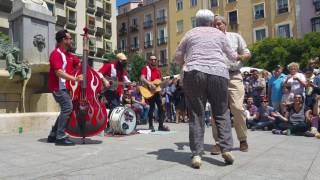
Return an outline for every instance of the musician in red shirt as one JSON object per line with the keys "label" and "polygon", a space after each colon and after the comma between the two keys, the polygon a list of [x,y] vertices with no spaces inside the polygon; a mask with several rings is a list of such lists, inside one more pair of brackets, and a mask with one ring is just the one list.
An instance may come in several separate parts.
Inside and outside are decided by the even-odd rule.
{"label": "musician in red shirt", "polygon": [[[148,64],[142,68],[141,72],[141,76],[140,80],[147,85],[152,89],[154,89],[157,87],[151,82],[157,79],[161,79],[162,77],[160,69],[157,66],[158,62],[156,56],[153,55],[149,57]],[[153,94],[155,95],[148,99],[147,100],[150,106],[150,109],[148,114],[149,122],[149,130],[150,128],[153,133],[155,130],[153,124],[153,117],[155,106],[156,103],[158,108],[159,125],[158,130],[161,131],[169,131],[169,128],[163,125],[164,121],[164,110],[163,112],[161,97],[160,92]]]}
{"label": "musician in red shirt", "polygon": [[79,81],[83,79],[82,74],[76,77],[72,75],[73,67],[79,64],[79,60],[75,60],[75,56],[74,56],[66,51],[72,47],[72,36],[65,30],[61,30],[56,33],[56,37],[57,45],[55,49],[51,52],[49,61],[50,63],[50,69],[48,75],[48,79],[49,89],[53,94],[54,98],[59,105],[61,110],[59,115],[48,137],[47,142],[52,143],[53,141],[57,145],[74,145],[74,143],[68,139],[68,137],[65,133],[66,128],[73,108],[71,99],[68,91],[65,84],[66,80]]}
{"label": "musician in red shirt", "polygon": [[[131,83],[131,82],[127,76],[126,66],[127,64],[127,59],[126,55],[122,53],[119,53],[116,55],[117,59],[115,62],[104,64],[102,68],[101,67],[99,71],[104,77],[108,77],[119,82],[120,83]],[[123,84],[119,84],[115,92],[110,92],[110,91],[106,94],[104,95],[109,98],[110,104],[110,109],[112,109],[120,105],[122,94],[123,96]],[[101,80],[105,81],[105,78]]]}

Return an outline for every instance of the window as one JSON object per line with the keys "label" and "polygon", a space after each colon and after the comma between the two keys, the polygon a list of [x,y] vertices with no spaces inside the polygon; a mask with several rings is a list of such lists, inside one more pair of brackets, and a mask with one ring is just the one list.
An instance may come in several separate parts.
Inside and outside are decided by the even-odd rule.
{"label": "window", "polygon": [[288,12],[288,0],[277,0],[277,10],[278,14],[282,14]]}
{"label": "window", "polygon": [[266,38],[266,29],[258,29],[260,30],[256,30],[255,33],[256,41],[258,41],[262,40]]}
{"label": "window", "polygon": [[183,32],[184,27],[183,26],[183,20],[179,20],[178,22],[177,20],[177,32],[179,33]]}
{"label": "window", "polygon": [[158,12],[158,17],[165,17],[166,16],[166,12],[165,9],[160,9]]}
{"label": "window", "polygon": [[152,40],[153,42],[152,32],[148,32],[146,33],[145,34],[145,48],[148,48],[152,47],[153,43]]}
{"label": "window", "polygon": [[121,39],[120,44],[120,51],[125,51],[126,49],[126,39]]}
{"label": "window", "polygon": [[197,6],[197,0],[190,0],[190,3],[191,7]]}
{"label": "window", "polygon": [[196,26],[196,21],[195,17],[191,17],[191,20],[192,28],[195,28]]}
{"label": "window", "polygon": [[320,11],[320,0],[313,0],[313,3],[315,7],[316,12]]}
{"label": "window", "polygon": [[72,46],[73,47],[70,49],[75,50],[77,49],[77,40],[76,36],[77,38],[76,34],[72,33],[69,32],[70,36],[71,36],[73,41]]}
{"label": "window", "polygon": [[236,0],[228,0],[228,3],[232,3],[237,1]]}
{"label": "window", "polygon": [[183,0],[176,0],[176,5],[177,11],[179,11],[183,10]]}
{"label": "window", "polygon": [[55,9],[54,4],[52,4],[48,2],[46,2],[46,3],[48,7],[49,11],[51,11],[53,17],[54,15],[55,17]]}
{"label": "window", "polygon": [[133,38],[133,41],[132,48],[136,49],[139,48],[139,40],[137,36]]}
{"label": "window", "polygon": [[166,53],[167,55],[167,51],[165,48],[164,50],[160,50],[160,54],[159,65],[166,65],[167,63],[167,58]]}
{"label": "window", "polygon": [[285,37],[290,37],[290,25],[288,24],[284,24],[286,25],[279,25],[278,28],[278,36]]}
{"label": "window", "polygon": [[91,29],[95,29],[95,17],[91,16],[88,16],[88,28]]}
{"label": "window", "polygon": [[166,32],[165,28],[159,28],[158,31],[158,45],[166,44],[167,42]]}
{"label": "window", "polygon": [[72,24],[76,24],[76,12],[68,8],[67,10],[68,16],[67,14],[68,20],[68,22]]}
{"label": "window", "polygon": [[237,17],[237,11],[231,11],[233,12],[229,12],[229,24],[232,25],[238,24]]}
{"label": "window", "polygon": [[210,6],[211,8],[219,6],[218,5],[218,0],[210,0]]}
{"label": "window", "polygon": [[259,4],[254,6],[254,11],[255,19],[259,19],[264,18],[264,4]]}
{"label": "window", "polygon": [[317,18],[313,18],[311,19],[312,27],[312,31],[315,32],[320,32],[320,17],[315,17]]}
{"label": "window", "polygon": [[137,18],[133,18],[132,20],[132,24],[133,26],[137,26],[138,24],[138,19]]}

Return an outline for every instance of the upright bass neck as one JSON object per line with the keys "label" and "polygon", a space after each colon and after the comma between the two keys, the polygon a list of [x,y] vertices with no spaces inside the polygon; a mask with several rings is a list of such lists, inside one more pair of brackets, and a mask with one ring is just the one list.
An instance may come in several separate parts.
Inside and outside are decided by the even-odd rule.
{"label": "upright bass neck", "polygon": [[88,29],[86,26],[84,29],[84,34],[82,35],[83,37],[83,52],[82,65],[82,69],[83,81],[81,83],[81,88],[87,88],[87,70],[88,60],[89,46],[89,42]]}

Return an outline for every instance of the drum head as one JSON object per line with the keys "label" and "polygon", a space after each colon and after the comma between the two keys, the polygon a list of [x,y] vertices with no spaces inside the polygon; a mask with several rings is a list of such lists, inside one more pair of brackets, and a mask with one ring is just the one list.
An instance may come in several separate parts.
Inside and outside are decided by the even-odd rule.
{"label": "drum head", "polygon": [[112,129],[115,134],[128,134],[132,133],[136,126],[136,115],[134,111],[130,108],[121,106],[119,107],[114,108],[111,114],[110,123]]}

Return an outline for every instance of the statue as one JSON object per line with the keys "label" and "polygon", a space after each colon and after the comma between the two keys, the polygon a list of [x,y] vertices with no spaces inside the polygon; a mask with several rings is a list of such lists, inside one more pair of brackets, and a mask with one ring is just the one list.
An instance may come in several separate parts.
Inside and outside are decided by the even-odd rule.
{"label": "statue", "polygon": [[43,35],[39,34],[34,36],[33,44],[41,53],[42,51],[45,47],[46,43],[45,45],[45,37]]}
{"label": "statue", "polygon": [[18,58],[18,54],[20,50],[18,48],[14,47],[13,48],[13,49],[6,54],[6,63],[7,69],[9,73],[10,74],[9,79],[13,79],[14,75],[17,73],[21,73],[23,79],[27,79],[28,77],[28,73],[30,72],[30,68],[28,64],[26,63],[20,63],[20,64],[16,61]]}
{"label": "statue", "polygon": [[14,0],[13,3],[12,13],[13,13],[20,10],[20,9],[24,7],[31,10],[42,13],[49,15],[53,15],[52,14],[47,5],[45,1],[43,0]]}

